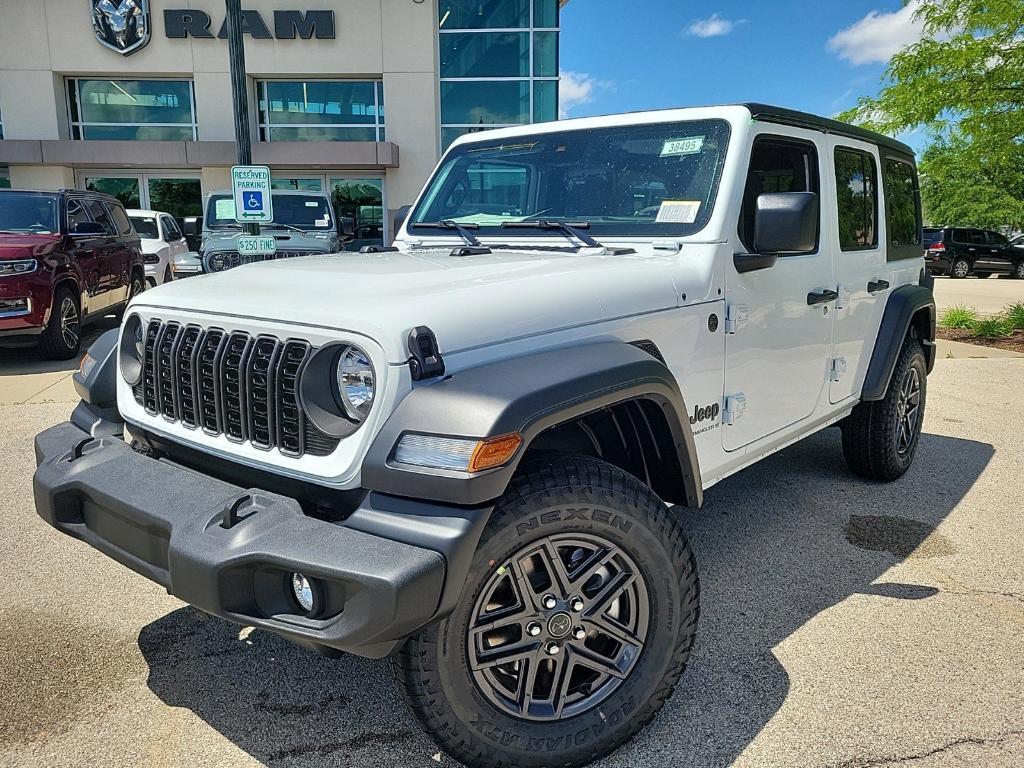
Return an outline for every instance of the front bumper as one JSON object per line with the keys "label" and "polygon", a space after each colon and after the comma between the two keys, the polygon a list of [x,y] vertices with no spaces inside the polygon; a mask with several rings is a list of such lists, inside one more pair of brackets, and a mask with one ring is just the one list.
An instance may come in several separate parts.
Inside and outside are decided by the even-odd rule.
{"label": "front bumper", "polygon": [[[450,609],[452,589],[457,593],[491,508],[465,510],[420,503],[372,493],[340,524],[306,516],[296,500],[265,491],[243,488],[137,452],[117,437],[95,437],[69,422],[41,432],[35,440],[38,467],[33,480],[36,510],[46,522],[165,587],[170,593],[207,612],[238,623],[269,630],[306,646],[343,650],[374,658],[390,654],[404,638]],[[321,611],[314,617],[304,615],[289,591],[293,571],[314,578],[319,586]]]}

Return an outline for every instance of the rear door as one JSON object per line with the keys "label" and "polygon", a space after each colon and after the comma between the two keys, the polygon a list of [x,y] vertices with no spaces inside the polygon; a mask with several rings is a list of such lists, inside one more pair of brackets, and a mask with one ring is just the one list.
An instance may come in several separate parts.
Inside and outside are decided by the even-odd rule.
{"label": "rear door", "polygon": [[876,337],[890,286],[884,244],[879,171],[880,164],[877,146],[851,139],[831,137],[830,142],[831,177],[835,179],[835,196],[825,219],[825,226],[831,230],[839,297],[836,302],[833,355],[829,371],[829,401],[834,404],[856,394],[869,364],[872,348],[871,341]]}
{"label": "rear door", "polygon": [[112,289],[111,298],[112,304],[126,301],[129,297],[131,289],[131,270],[136,258],[139,241],[129,218],[121,205],[115,203],[105,202],[115,233],[114,237],[116,246],[111,252]]}
{"label": "rear door", "polygon": [[99,264],[99,280],[96,309],[106,309],[118,302],[122,291],[120,272],[120,245],[117,238],[116,228],[103,202],[97,199],[85,199],[84,203],[92,219],[103,227],[104,235],[96,237],[95,243]]}
{"label": "rear door", "polygon": [[[833,301],[810,304],[810,296],[823,296],[835,288],[831,252],[826,242],[832,232],[819,226],[819,241],[811,251],[780,256],[773,267],[743,274],[727,269],[728,313],[737,321],[733,332],[726,334],[726,363],[725,370],[727,405],[743,404],[743,412],[722,434],[723,448],[732,451],[779,431],[811,415],[822,398],[831,348]],[[757,197],[764,192],[814,192],[822,202],[822,170],[819,159],[828,153],[827,137],[822,133],[773,125],[770,132],[760,133],[753,140],[738,230],[739,248],[752,252]]]}

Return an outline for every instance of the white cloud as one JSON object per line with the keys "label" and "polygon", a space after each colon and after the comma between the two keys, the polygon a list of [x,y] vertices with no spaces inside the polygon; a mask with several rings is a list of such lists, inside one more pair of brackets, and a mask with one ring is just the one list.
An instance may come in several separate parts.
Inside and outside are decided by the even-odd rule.
{"label": "white cloud", "polygon": [[718,13],[714,13],[710,17],[693,21],[685,30],[686,34],[702,38],[706,38],[729,35],[737,25],[743,21],[735,21],[723,18]]}
{"label": "white cloud", "polygon": [[569,71],[561,71],[559,85],[559,118],[564,119],[569,116],[569,111],[578,106],[593,101],[594,93],[600,82],[588,74]]}
{"label": "white cloud", "polygon": [[921,0],[911,0],[904,7],[894,12],[887,13],[872,11],[859,21],[835,34],[828,42],[828,47],[842,58],[856,65],[879,62],[886,63],[899,50],[920,40],[923,33],[923,23],[913,18]]}

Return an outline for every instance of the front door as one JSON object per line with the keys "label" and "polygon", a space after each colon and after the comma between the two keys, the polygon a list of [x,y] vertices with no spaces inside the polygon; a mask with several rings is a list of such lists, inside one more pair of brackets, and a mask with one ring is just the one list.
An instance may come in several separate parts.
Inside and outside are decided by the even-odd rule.
{"label": "front door", "polygon": [[[819,226],[819,242],[811,252],[781,255],[773,267],[742,274],[727,266],[726,396],[734,415],[733,423],[722,430],[724,449],[735,450],[785,428],[811,415],[823,396],[831,350],[833,302],[809,303],[835,287],[826,228]],[[779,132],[754,136],[735,248],[753,252],[756,202],[759,194],[774,192],[815,192],[821,200],[821,158],[827,151],[826,136],[806,130],[777,128]]]}
{"label": "front door", "polygon": [[105,298],[103,294],[102,277],[103,267],[100,246],[105,238],[92,235],[74,235],[74,228],[79,223],[92,221],[82,198],[68,198],[67,209],[67,229],[70,238],[74,261],[77,265],[82,283],[82,292],[80,312],[82,316],[98,311],[105,306]]}
{"label": "front door", "polygon": [[879,215],[880,205],[879,160],[877,150],[873,145],[846,138],[834,138],[829,140],[831,173],[836,182],[834,203],[828,206],[822,221],[830,232],[839,296],[835,304],[835,319],[833,361],[830,365],[829,400],[837,403],[857,393],[858,383],[864,379],[890,287],[882,230],[884,223]]}

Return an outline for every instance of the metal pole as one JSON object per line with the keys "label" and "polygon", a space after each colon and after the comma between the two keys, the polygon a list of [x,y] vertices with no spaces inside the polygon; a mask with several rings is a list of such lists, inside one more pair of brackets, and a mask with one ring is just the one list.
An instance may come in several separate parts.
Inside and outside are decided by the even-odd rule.
{"label": "metal pole", "polygon": [[[236,161],[238,165],[252,165],[252,152],[247,91],[245,58],[241,24],[242,20],[240,0],[225,0],[230,73],[232,85],[235,135],[236,143]],[[251,235],[260,235],[259,224],[244,224],[247,233]]]}

